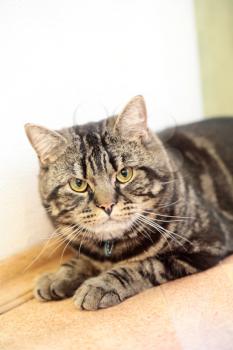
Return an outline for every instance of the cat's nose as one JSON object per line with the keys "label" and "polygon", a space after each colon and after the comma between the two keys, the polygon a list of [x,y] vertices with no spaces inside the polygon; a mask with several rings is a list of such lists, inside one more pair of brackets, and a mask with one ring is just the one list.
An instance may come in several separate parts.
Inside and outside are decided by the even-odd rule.
{"label": "cat's nose", "polygon": [[108,204],[98,205],[97,203],[97,207],[101,208],[102,209],[110,216],[110,215],[115,204],[116,203],[110,203],[112,204]]}

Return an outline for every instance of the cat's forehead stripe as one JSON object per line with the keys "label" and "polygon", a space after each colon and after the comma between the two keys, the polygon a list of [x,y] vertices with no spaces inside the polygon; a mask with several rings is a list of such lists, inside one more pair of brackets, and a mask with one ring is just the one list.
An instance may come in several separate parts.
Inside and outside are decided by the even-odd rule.
{"label": "cat's forehead stripe", "polygon": [[[80,130],[76,126],[75,130],[76,134],[78,134],[80,139],[80,149],[81,161],[83,169],[84,177],[86,177],[90,171],[95,176],[100,173],[107,173],[110,165],[115,171],[117,167],[116,159],[113,156],[110,149],[111,147],[106,141],[106,136],[109,136],[104,128],[101,134],[100,130],[97,131],[93,126],[86,130]],[[79,133],[81,131],[81,135]]]}
{"label": "cat's forehead stripe", "polygon": [[85,144],[82,136],[80,136],[80,149],[81,159],[82,173],[84,178],[86,178],[87,174],[86,156],[86,153]]}
{"label": "cat's forehead stripe", "polygon": [[[121,153],[119,149],[117,151],[118,156],[116,156],[114,149],[115,143],[112,136],[109,133],[109,132],[106,120],[98,122],[90,123],[84,125],[78,126],[73,126],[74,133],[80,137],[84,144],[85,150],[85,159],[86,167],[90,168],[93,174],[97,172],[102,172],[107,173],[109,168],[117,171],[119,167],[119,163],[121,159]],[[88,159],[89,154],[90,154],[93,147],[95,149],[91,157]],[[95,163],[97,165],[96,170],[93,171]],[[84,153],[84,151],[80,149],[80,154]],[[90,165],[90,158],[93,161]]]}
{"label": "cat's forehead stripe", "polygon": [[95,175],[98,173],[103,171],[104,167],[103,167],[101,154],[103,150],[101,149],[102,147],[99,135],[93,132],[89,132],[85,137],[86,145],[90,150],[90,154],[88,158],[88,160],[89,162],[94,175]]}

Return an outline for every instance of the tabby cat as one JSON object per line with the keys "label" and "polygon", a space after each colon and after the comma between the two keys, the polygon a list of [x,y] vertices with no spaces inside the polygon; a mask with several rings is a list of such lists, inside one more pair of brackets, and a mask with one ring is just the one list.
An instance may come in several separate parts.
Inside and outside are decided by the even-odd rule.
{"label": "tabby cat", "polygon": [[40,126],[29,124],[25,126],[27,135],[38,156],[40,164],[39,185],[42,202],[56,228],[56,232],[77,252],[72,259],[62,264],[56,272],[44,275],[38,280],[35,290],[35,295],[40,301],[57,300],[73,296],[75,304],[80,309],[93,310],[113,306],[144,290],[163,283],[210,268],[233,251],[233,118],[213,119],[177,127],[173,134],[170,129],[156,135],[148,129],[145,103],[142,96],[136,96],[129,102],[121,113],[98,122],[52,131]]}

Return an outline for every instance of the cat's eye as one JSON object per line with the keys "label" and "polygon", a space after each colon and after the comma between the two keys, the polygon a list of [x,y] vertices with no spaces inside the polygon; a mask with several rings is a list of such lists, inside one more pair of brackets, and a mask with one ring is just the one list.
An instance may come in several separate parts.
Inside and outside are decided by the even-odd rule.
{"label": "cat's eye", "polygon": [[126,183],[130,181],[133,175],[133,169],[129,167],[125,168],[123,168],[117,175],[116,177],[119,182],[122,183]]}
{"label": "cat's eye", "polygon": [[85,192],[87,188],[87,182],[83,180],[76,178],[74,178],[70,180],[69,183],[71,189],[76,192]]}

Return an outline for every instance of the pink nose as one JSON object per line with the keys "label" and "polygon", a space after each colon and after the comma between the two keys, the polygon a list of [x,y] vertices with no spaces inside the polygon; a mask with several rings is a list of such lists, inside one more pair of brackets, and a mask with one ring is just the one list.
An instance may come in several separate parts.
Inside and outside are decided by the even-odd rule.
{"label": "pink nose", "polygon": [[104,205],[95,205],[98,207],[102,209],[110,216],[111,213],[114,205],[116,204],[114,203],[110,203],[112,204],[106,204],[108,205],[102,204]]}

